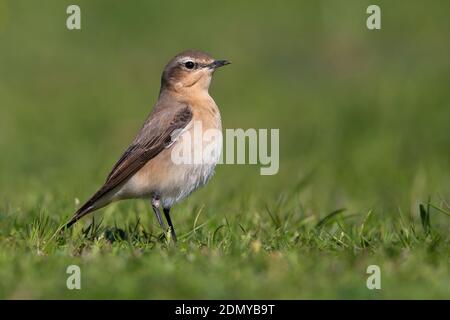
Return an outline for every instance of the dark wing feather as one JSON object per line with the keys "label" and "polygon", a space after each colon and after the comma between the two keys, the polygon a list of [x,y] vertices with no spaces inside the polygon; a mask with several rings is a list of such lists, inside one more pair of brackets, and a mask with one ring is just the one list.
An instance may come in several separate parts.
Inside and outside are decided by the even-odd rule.
{"label": "dark wing feather", "polygon": [[104,185],[76,212],[74,216],[66,226],[69,227],[83,216],[97,209],[93,207],[97,201],[124,182],[145,165],[150,160],[159,154],[161,151],[172,143],[172,135],[178,130],[185,128],[192,118],[192,112],[188,105],[178,105],[171,110],[165,109],[160,109],[153,113],[146,122],[140,132],[131,145],[124,153],[115,165],[108,176]]}

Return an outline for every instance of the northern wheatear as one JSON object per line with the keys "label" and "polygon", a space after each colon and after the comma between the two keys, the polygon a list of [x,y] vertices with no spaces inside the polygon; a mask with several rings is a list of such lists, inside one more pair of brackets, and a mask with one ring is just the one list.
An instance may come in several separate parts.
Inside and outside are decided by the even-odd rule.
{"label": "northern wheatear", "polygon": [[[171,153],[177,145],[189,140],[193,133],[193,122],[200,122],[204,130],[210,129],[221,130],[221,119],[218,107],[208,91],[212,76],[216,69],[231,62],[224,60],[215,60],[208,53],[190,50],[176,55],[166,66],[162,74],[160,91],[158,100],[137,136],[112,169],[104,184],[75,214],[67,224],[67,228],[84,216],[117,200],[139,198],[149,199],[153,210],[161,227],[167,229],[160,213],[161,207],[169,225],[172,237],[176,241],[176,235],[169,213],[172,206],[206,183],[213,174],[215,166],[219,159],[222,146],[221,139],[214,140],[212,148],[217,153],[213,161],[176,164],[172,159]],[[198,147],[194,143],[193,150]]]}

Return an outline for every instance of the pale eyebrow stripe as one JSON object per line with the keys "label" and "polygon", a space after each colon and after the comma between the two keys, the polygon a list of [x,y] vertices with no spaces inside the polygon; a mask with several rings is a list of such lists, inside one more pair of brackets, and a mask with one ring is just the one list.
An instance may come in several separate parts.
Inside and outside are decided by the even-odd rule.
{"label": "pale eyebrow stripe", "polygon": [[195,59],[191,57],[182,57],[184,58],[180,58],[179,62],[183,63],[188,61],[192,61],[195,62]]}

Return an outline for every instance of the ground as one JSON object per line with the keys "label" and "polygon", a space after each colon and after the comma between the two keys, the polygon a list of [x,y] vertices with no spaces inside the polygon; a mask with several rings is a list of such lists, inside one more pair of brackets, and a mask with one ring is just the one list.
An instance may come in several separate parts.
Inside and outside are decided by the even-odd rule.
{"label": "ground", "polygon": [[[82,30],[70,31],[65,28],[67,1],[48,1],[45,5],[27,1],[0,1],[0,298],[243,298],[292,299],[315,298],[450,298],[450,164],[449,105],[450,57],[448,2],[409,1],[408,5],[377,0],[382,10],[382,30],[370,31],[365,27],[367,1],[306,1],[242,3],[199,1],[181,1],[171,4],[78,1],[82,14]],[[274,176],[260,176],[259,165],[219,165],[210,184],[173,208],[172,218],[180,239],[176,246],[162,233],[145,200],[116,203],[81,221],[74,229],[61,235],[56,231],[102,183],[111,167],[137,132],[156,99],[163,65],[177,52],[190,48],[202,49],[219,58],[229,59],[234,63],[217,72],[210,90],[221,110],[224,128],[280,128],[280,171]],[[67,290],[67,266],[78,265],[81,271],[81,290]],[[369,290],[366,285],[368,265],[380,266],[381,290]]]}

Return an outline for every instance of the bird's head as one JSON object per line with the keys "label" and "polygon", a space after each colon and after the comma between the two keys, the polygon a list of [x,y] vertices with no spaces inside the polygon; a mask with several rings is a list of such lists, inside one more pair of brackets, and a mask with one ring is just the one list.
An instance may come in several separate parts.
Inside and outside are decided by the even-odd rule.
{"label": "bird's head", "polygon": [[220,67],[221,67],[231,63],[226,60],[216,60],[208,54],[204,52],[193,50],[188,50],[177,55],[167,64],[163,72],[161,82],[161,90],[174,90],[180,93],[190,91],[208,91],[212,76],[215,70]]}

